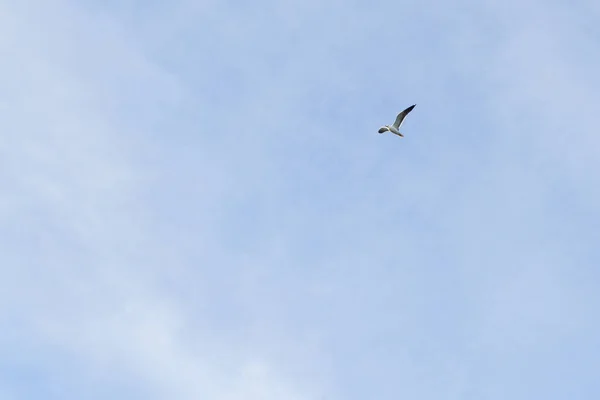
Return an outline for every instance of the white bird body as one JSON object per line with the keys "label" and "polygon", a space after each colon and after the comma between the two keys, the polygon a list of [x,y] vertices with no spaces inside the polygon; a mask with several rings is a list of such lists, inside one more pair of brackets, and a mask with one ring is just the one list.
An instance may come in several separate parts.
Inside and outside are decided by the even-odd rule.
{"label": "white bird body", "polygon": [[399,129],[408,113],[410,113],[416,104],[407,108],[398,114],[395,121],[392,125],[386,125],[381,127],[377,132],[381,134],[388,131],[397,135],[401,137],[405,137],[399,130]]}

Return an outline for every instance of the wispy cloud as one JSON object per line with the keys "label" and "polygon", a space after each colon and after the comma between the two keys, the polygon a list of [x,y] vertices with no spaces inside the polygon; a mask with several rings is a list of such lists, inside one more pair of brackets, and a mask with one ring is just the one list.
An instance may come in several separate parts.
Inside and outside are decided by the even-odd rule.
{"label": "wispy cloud", "polygon": [[[6,328],[0,336],[0,396],[20,398],[181,398],[248,399],[471,398],[591,397],[600,391],[592,373],[597,367],[598,326],[593,317],[597,304],[598,167],[594,111],[598,98],[597,62],[591,55],[597,38],[595,2],[569,7],[537,1],[462,3],[264,2],[250,6],[223,2],[87,4],[66,2],[0,5],[1,46],[1,183],[0,321]],[[405,124],[406,139],[375,133],[408,103],[418,105]]]}

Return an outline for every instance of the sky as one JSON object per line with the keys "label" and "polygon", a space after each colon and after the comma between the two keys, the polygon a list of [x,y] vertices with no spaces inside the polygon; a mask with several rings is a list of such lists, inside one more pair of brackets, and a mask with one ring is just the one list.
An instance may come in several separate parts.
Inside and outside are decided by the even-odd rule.
{"label": "sky", "polygon": [[[4,0],[0,10],[0,400],[29,399],[385,400],[400,399],[597,399],[600,395],[600,245],[600,137],[596,126],[600,101],[600,4],[596,1],[489,0],[475,1],[258,0],[251,2],[205,0],[142,1]],[[404,138],[376,132],[410,104],[417,104],[402,126]]]}

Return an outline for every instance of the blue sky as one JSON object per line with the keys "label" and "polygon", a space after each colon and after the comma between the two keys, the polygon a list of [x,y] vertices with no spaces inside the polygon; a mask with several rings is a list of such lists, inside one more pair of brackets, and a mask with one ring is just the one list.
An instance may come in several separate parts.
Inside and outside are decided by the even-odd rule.
{"label": "blue sky", "polygon": [[[0,326],[0,399],[213,399],[217,400],[492,399],[597,399],[600,394],[599,250],[600,208],[600,142],[596,122],[600,101],[598,3],[545,1],[263,1],[73,1],[0,3],[0,132]],[[403,125],[404,139],[376,132],[402,109],[415,102],[417,106]]]}

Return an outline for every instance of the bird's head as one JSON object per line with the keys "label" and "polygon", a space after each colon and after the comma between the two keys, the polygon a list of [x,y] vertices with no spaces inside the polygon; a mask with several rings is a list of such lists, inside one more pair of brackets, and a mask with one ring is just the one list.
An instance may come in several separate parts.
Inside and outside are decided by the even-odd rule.
{"label": "bird's head", "polygon": [[385,126],[384,126],[382,127],[378,130],[378,133],[382,134],[383,133],[389,129]]}

